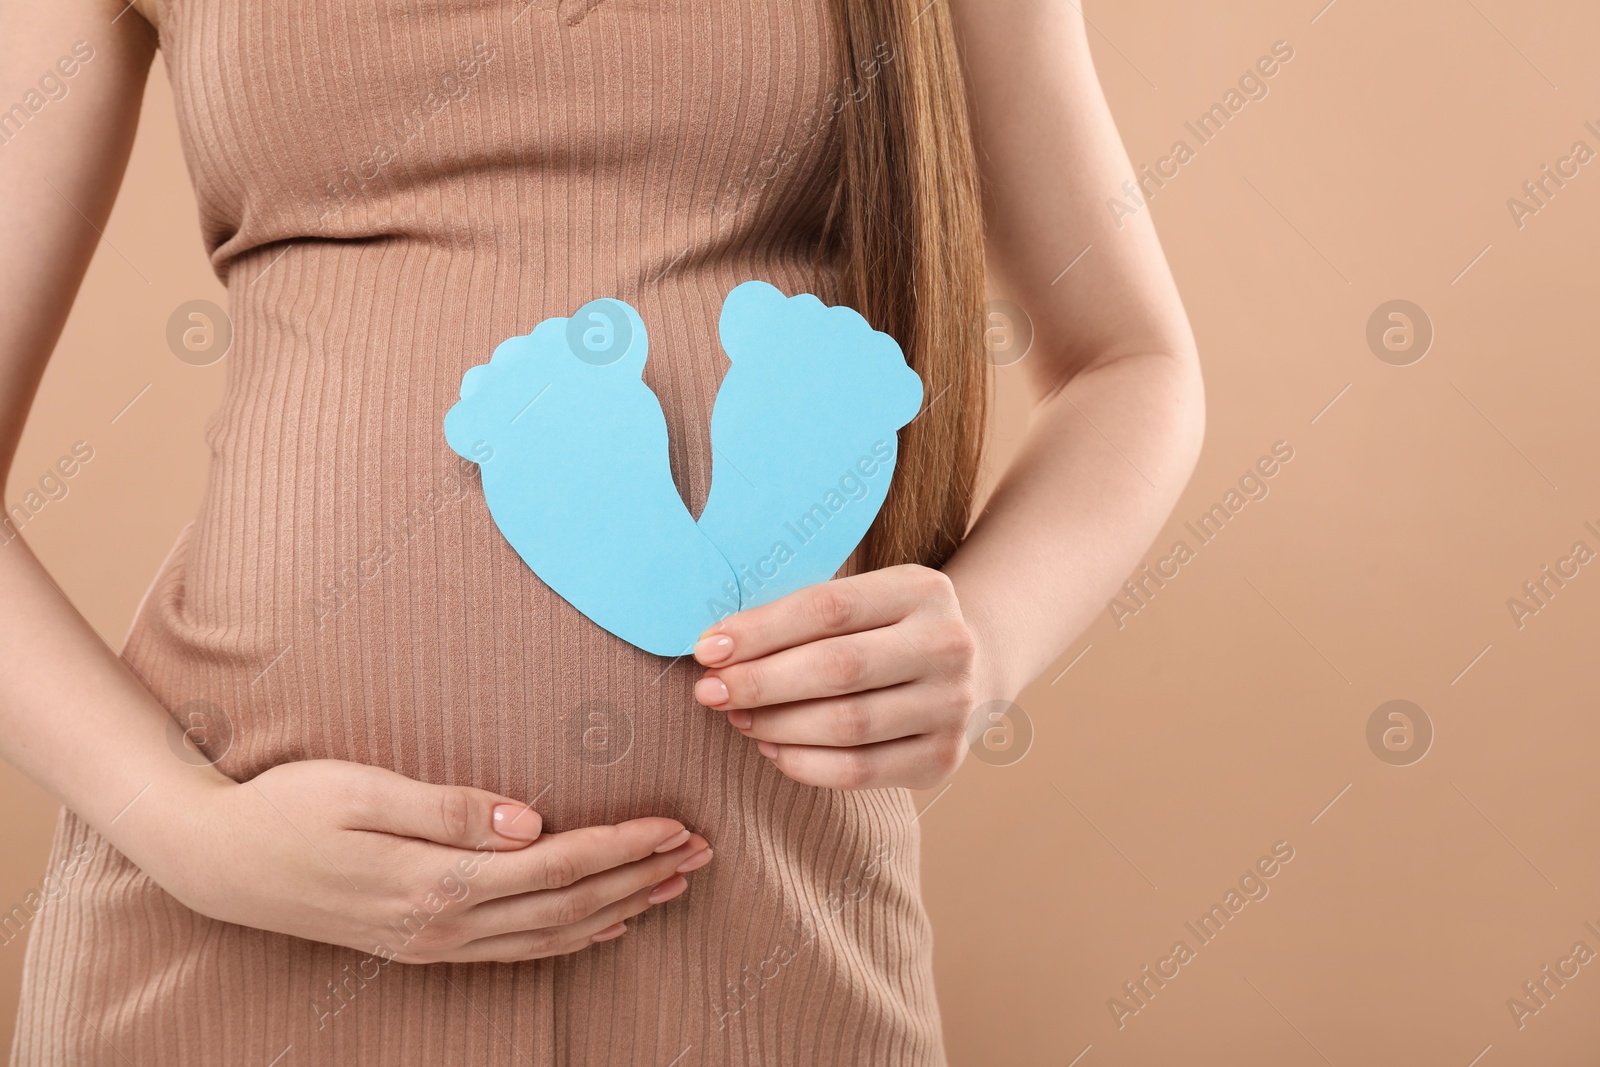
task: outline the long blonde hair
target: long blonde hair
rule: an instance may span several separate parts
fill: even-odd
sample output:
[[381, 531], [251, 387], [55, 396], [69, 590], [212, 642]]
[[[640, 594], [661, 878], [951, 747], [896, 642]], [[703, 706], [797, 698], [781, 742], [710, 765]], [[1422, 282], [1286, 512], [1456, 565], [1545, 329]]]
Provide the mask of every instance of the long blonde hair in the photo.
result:
[[844, 67], [854, 81], [850, 104], [839, 113], [842, 159], [825, 230], [825, 244], [844, 266], [844, 301], [859, 309], [873, 326], [896, 337], [924, 384], [924, 409], [900, 435], [900, 454], [888, 499], [863, 544], [860, 561], [867, 570], [904, 563], [940, 566], [960, 543], [968, 524], [980, 459], [986, 413], [987, 368], [982, 356], [984, 273], [981, 209], [964, 87], [947, 1], [937, 0], [833, 0]]

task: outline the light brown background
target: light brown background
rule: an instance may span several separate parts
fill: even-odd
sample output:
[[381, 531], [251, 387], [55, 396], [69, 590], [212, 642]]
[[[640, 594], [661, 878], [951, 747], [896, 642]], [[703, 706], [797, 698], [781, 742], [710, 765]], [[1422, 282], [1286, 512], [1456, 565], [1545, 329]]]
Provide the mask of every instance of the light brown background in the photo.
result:
[[[1600, 551], [1600, 477], [1596, 477], [1595, 242], [1600, 236], [1600, 162], [1592, 163], [1519, 231], [1505, 201], [1581, 138], [1600, 150], [1600, 77], [1591, 58], [1600, 16], [1589, 4], [1472, 0], [1090, 5], [1098, 67], [1134, 163], [1154, 161], [1278, 39], [1296, 56], [1151, 204], [1196, 330], [1208, 376], [1210, 432], [1199, 468], [1152, 561], [1280, 439], [1296, 450], [1270, 487], [1121, 629], [1106, 615], [1019, 701], [1037, 732], [1031, 752], [1010, 767], [970, 762], [946, 792], [923, 795], [926, 888], [953, 1064], [1550, 1065], [1592, 1063], [1600, 1052], [1600, 960], [1588, 966], [1519, 1031], [1505, 1002], [1581, 939], [1600, 951], [1600, 867], [1594, 638], [1600, 621], [1600, 564], [1589, 565], [1519, 631], [1505, 602], [1581, 539]], [[125, 190], [36, 405], [5, 499], [14, 503], [75, 440], [91, 442], [96, 456], [27, 529], [28, 540], [104, 637], [118, 644], [149, 578], [198, 501], [207, 455], [200, 432], [227, 369], [182, 364], [163, 340], [168, 313], [188, 298], [224, 299], [203, 259], [165, 80], [157, 70]], [[1256, 859], [1282, 839], [1296, 850], [1262, 902], [1253, 903], [1119, 1031], [1105, 1002], [1168, 950]], [[7, 909], [42, 879], [55, 804], [12, 772], [0, 768], [0, 905]], [[1420, 303], [1437, 332], [1426, 358], [1405, 368], [1379, 362], [1363, 339], [1369, 313], [1393, 297]], [[1381, 763], [1365, 741], [1368, 715], [1392, 697], [1416, 701], [1437, 731], [1431, 751], [1411, 767]], [[999, 463], [1024, 409], [1018, 370], [1000, 371]], [[8, 1026], [23, 948], [0, 947], [0, 996]], [[1083, 241], [1060, 235], [1063, 267]]]

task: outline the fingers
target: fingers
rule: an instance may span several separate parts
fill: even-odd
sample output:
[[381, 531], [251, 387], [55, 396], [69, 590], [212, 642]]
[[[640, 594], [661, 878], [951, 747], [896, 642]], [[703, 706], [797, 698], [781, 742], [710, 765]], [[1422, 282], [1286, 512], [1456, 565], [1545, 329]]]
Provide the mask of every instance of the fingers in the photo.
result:
[[940, 571], [905, 565], [823, 583], [723, 620], [704, 634], [694, 650], [697, 660], [710, 668], [694, 689], [698, 702], [726, 713], [730, 725], [757, 741], [759, 750], [789, 777], [804, 784], [837, 789], [933, 786], [954, 773], [965, 753], [965, 724], [972, 710], [978, 651], [976, 636], [964, 620], [951, 583]]
[[736, 710], [727, 712], [729, 723], [753, 740], [789, 745], [845, 747], [878, 743], [959, 726], [971, 710], [956, 702], [951, 688], [913, 683], [826, 699], [808, 700], [750, 711]]
[[704, 838], [695, 835], [678, 848], [592, 875], [565, 887], [525, 893], [486, 901], [462, 913], [455, 924], [462, 939], [476, 940], [500, 935], [575, 926], [641, 892], [647, 892], [679, 875], [701, 868], [711, 861], [711, 852]]
[[486, 900], [543, 890], [562, 889], [601, 872], [681, 847], [692, 838], [677, 820], [662, 818], [644, 818], [613, 825], [601, 825], [545, 835], [534, 845], [515, 853], [469, 857], [477, 863], [474, 875], [479, 900]]
[[[713, 857], [703, 838], [695, 836], [679, 848], [612, 872], [594, 876], [565, 890], [541, 891], [479, 905], [454, 918], [437, 920], [420, 929], [398, 958], [407, 963], [499, 961], [510, 962], [573, 952], [625, 933], [624, 921], [681, 895], [689, 886], [684, 875], [705, 866]], [[552, 917], [569, 921], [552, 922]]]
[[824, 788], [854, 790], [891, 787], [929, 788], [947, 779], [958, 767], [966, 751], [965, 736], [952, 730], [938, 734], [922, 735], [870, 745], [847, 748], [783, 745], [760, 741], [757, 748], [788, 777], [803, 784]]
[[473, 787], [427, 784], [378, 767], [350, 765], [357, 780], [347, 828], [375, 831], [469, 849], [521, 849], [540, 836], [543, 820], [526, 803]]
[[712, 626], [695, 646], [694, 656], [702, 665], [718, 667], [762, 657], [779, 650], [831, 637], [892, 625], [931, 600], [955, 600], [950, 582], [941, 572], [908, 564], [817, 584], [769, 603], [731, 616]]
[[918, 648], [911, 635], [897, 626], [887, 626], [860, 633], [815, 641], [756, 659], [713, 669], [695, 685], [694, 695], [703, 705], [719, 710], [747, 709], [866, 691], [912, 680], [936, 671], [936, 666]]
[[501, 934], [469, 942], [458, 947], [428, 955], [427, 962], [512, 962], [578, 952], [593, 944], [621, 937], [626, 931], [625, 921], [656, 905], [675, 899], [687, 889], [687, 880], [681, 875], [674, 876], [657, 886], [639, 891], [602, 909], [586, 919], [568, 926]]

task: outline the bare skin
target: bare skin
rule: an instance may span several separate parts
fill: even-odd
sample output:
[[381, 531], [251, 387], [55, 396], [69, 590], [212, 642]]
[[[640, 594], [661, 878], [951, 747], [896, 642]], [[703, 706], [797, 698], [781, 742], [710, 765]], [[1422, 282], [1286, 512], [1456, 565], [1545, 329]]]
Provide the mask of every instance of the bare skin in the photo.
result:
[[[1093, 73], [1080, 16], [1053, 0], [950, 0], [965, 53], [986, 191], [989, 260], [997, 288], [1031, 313], [1038, 338], [1025, 363], [1039, 401], [1026, 442], [961, 550], [941, 573], [910, 566], [828, 583], [725, 621], [700, 644], [696, 657], [710, 669], [695, 691], [794, 780], [833, 788], [936, 785], [960, 765], [966, 720], [981, 701], [1015, 695], [1079, 634], [1155, 535], [1192, 469], [1204, 424], [1198, 363], [1186, 320], [1146, 212], [1113, 226], [1102, 204], [1130, 170]], [[444, 909], [394, 955], [403, 962], [527, 959], [574, 951], [623, 933], [626, 919], [683, 892], [686, 875], [712, 859], [706, 840], [663, 817], [546, 835], [524, 799], [416, 782], [385, 770], [328, 760], [281, 765], [244, 784], [173, 758], [166, 739], [170, 716], [69, 604], [19, 539], [0, 554], [0, 754], [52, 792], [182, 903], [219, 919], [372, 952], [378, 932], [446, 886]], [[0, 186], [0, 286], [18, 313], [0, 317], [0, 471], [8, 470], [45, 363], [59, 336], [125, 171], [153, 46], [156, 1], [0, 0], [0, 71], [47, 71], [77, 39], [94, 43], [94, 75], [74, 81], [71, 107], [59, 108], [6, 146]], [[1093, 247], [1058, 283], [1051, 282], [1086, 244]]]
[[[68, 805], [180, 902], [214, 918], [391, 956], [401, 962], [512, 961], [568, 953], [623, 934], [626, 920], [684, 892], [686, 875], [711, 861], [708, 843], [674, 819], [654, 817], [548, 835], [524, 799], [418, 782], [382, 769], [333, 760], [284, 764], [243, 783], [175, 758], [165, 739], [170, 716], [71, 606], [19, 538], [0, 551], [0, 727], [4, 756]], [[25, 312], [0, 316], [0, 470], [8, 470], [36, 387], [110, 211], [127, 162], [154, 43], [149, 27], [111, 0], [0, 0], [0, 70], [46, 72], [80, 39], [95, 47], [93, 63], [73, 80], [69, 101], [29, 124], [5, 147], [0, 186], [0, 285]], [[421, 908], [428, 919], [402, 944], [386, 930]]]
[[949, 0], [963, 54], [985, 195], [987, 258], [994, 288], [1029, 312], [1036, 338], [1023, 363], [1036, 404], [1025, 442], [960, 549], [940, 573], [910, 565], [825, 583], [723, 621], [700, 641], [695, 658], [708, 669], [695, 692], [795, 781], [834, 788], [932, 787], [952, 776], [968, 751], [965, 736], [972, 710], [989, 700], [1012, 700], [1088, 626], [1158, 533], [1193, 469], [1203, 432], [1203, 390], [1193, 337], [1147, 211], [1125, 218], [1119, 231], [1104, 203], [1132, 172], [1095, 76], [1077, 5], [1056, 0]]

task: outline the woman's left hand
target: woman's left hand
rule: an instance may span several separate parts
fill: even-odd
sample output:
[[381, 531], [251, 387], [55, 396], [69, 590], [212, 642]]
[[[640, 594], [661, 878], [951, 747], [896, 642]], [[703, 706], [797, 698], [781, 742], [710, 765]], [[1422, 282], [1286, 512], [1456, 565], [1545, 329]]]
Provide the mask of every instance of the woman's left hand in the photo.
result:
[[708, 630], [694, 647], [696, 661], [711, 668], [695, 687], [695, 698], [708, 708], [727, 712], [728, 723], [756, 741], [761, 752], [789, 777], [807, 785], [840, 789], [935, 786], [953, 774], [966, 754], [968, 720], [975, 706], [977, 642], [963, 615], [950, 580], [940, 571], [908, 564], [822, 583], [725, 619]]

